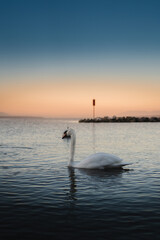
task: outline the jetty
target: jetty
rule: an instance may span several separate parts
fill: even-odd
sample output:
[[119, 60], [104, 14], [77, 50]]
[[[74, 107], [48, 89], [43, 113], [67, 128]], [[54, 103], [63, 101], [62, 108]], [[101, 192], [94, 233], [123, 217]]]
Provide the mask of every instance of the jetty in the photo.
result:
[[79, 122], [80, 123], [105, 123], [103, 122], [108, 123], [120, 123], [137, 122], [160, 122], [160, 116], [146, 117], [139, 117], [131, 116], [115, 117], [117, 116], [110, 117], [106, 116], [106, 117], [89, 118], [84, 119], [80, 119]]

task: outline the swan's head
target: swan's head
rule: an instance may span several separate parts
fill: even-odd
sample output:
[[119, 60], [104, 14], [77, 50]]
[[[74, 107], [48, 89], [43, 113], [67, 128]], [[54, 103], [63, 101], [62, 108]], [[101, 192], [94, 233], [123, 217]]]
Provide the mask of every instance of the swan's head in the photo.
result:
[[71, 136], [74, 132], [74, 130], [70, 128], [65, 131], [64, 132], [62, 136], [62, 139], [67, 137], [71, 137]]

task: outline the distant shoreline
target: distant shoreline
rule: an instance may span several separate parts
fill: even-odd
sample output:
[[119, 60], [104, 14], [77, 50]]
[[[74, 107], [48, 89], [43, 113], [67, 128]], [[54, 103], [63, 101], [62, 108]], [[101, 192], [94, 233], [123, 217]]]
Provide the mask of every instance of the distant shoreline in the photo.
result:
[[32, 118], [39, 119], [43, 119], [44, 117], [28, 116], [0, 116], [0, 118]]
[[121, 123], [144, 122], [160, 122], [160, 116], [144, 117], [146, 116], [141, 117], [129, 116], [117, 117], [115, 116], [111, 117], [105, 116], [107, 117], [99, 117], [92, 119], [94, 118], [88, 118], [80, 119], [80, 120], [77, 118], [53, 118], [49, 117], [33, 116], [0, 116], [0, 119], [5, 119], [9, 118], [14, 119], [48, 119], [61, 120], [63, 119], [70, 120], [68, 119], [72, 120], [72, 119], [76, 120], [80, 123]]
[[79, 123], [92, 123], [92, 122], [96, 123], [100, 123], [104, 122], [109, 123], [115, 123], [136, 122], [160, 122], [160, 118], [159, 116], [157, 117], [133, 117], [135, 116], [117, 117], [115, 116], [111, 118], [109, 117], [99, 117], [92, 119], [94, 118], [88, 119], [90, 118], [86, 119], [81, 119], [80, 118]]
[[16, 116], [12, 115], [14, 116], [10, 115], [5, 115], [7, 116], [0, 116], [0, 120], [2, 117], [3, 119], [7, 118], [11, 118], [14, 119], [12, 118], [17, 119], [44, 119], [59, 120], [74, 120], [79, 121], [79, 118], [73, 118], [75, 117], [71, 118], [73, 117], [68, 118], [64, 117], [66, 118], [60, 117], [50, 117], [36, 116]]

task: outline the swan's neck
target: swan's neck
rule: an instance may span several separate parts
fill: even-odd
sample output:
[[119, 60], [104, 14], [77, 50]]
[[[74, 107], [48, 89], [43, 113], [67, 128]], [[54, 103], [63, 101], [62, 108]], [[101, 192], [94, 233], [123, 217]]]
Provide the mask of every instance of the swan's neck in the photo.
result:
[[68, 166], [72, 167], [73, 165], [75, 151], [76, 137], [74, 130], [73, 132], [72, 130], [71, 137], [71, 142], [70, 157]]

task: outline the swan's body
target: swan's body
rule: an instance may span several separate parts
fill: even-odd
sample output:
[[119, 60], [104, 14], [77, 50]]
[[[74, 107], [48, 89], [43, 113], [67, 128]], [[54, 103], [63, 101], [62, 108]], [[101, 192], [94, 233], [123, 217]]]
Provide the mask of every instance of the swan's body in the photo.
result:
[[[75, 131], [72, 129], [70, 129], [66, 131], [67, 136], [71, 136], [71, 151], [70, 158], [68, 166], [71, 167], [85, 169], [98, 169], [117, 168], [121, 168], [126, 165], [129, 165], [124, 163], [121, 161], [123, 160], [118, 157], [111, 154], [105, 153], [98, 153], [90, 155], [86, 158], [81, 161], [82, 162], [75, 163], [74, 160], [75, 147], [76, 139]], [[64, 137], [65, 136], [61, 137], [64, 138]]]

